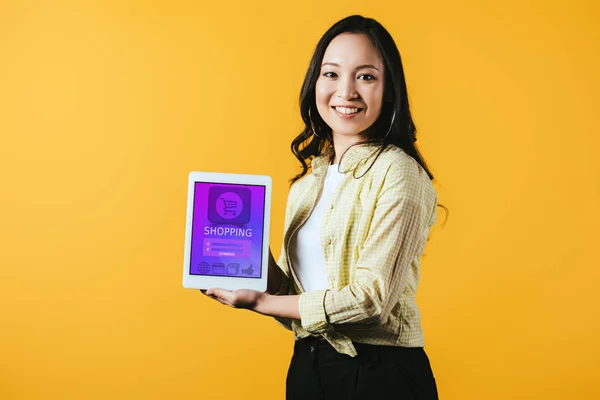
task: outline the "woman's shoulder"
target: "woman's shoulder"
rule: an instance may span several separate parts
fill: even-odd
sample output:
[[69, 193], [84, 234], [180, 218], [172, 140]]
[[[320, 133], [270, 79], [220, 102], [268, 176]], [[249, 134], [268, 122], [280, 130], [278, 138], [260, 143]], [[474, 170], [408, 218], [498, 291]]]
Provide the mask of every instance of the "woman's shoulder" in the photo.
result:
[[399, 147], [394, 145], [388, 145], [374, 162], [372, 167], [377, 174], [402, 174], [419, 175], [426, 172], [416, 160]]
[[437, 197], [436, 191], [432, 181], [426, 170], [411, 156], [402, 149], [396, 146], [390, 145], [381, 154], [379, 158], [373, 165], [375, 174], [381, 180], [380, 184], [384, 187], [399, 188], [416, 193], [422, 193], [433, 199]]
[[396, 146], [389, 146], [389, 148], [383, 151], [376, 171], [382, 178], [382, 186], [396, 189], [415, 196], [415, 199], [419, 199], [425, 204], [431, 204], [433, 208], [437, 202], [437, 193], [428, 173], [415, 159], [400, 148]]
[[299, 198], [301, 194], [305, 192], [313, 186], [315, 182], [313, 173], [310, 171], [291, 184], [288, 194], [288, 202], [293, 201]]

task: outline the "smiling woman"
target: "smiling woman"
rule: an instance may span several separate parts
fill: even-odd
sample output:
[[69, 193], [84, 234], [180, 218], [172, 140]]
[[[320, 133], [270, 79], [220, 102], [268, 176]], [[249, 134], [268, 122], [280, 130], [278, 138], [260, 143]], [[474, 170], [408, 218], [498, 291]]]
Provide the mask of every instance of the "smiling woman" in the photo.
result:
[[400, 54], [390, 34], [376, 20], [352, 15], [333, 25], [319, 41], [305, 78], [300, 97], [300, 108], [306, 127], [292, 142], [292, 150], [302, 165], [303, 171], [293, 178], [287, 204], [282, 252], [277, 263], [270, 254], [268, 289], [266, 293], [248, 290], [209, 289], [206, 294], [227, 305], [275, 317], [284, 327], [293, 330], [296, 341], [286, 381], [286, 399], [438, 399], [436, 383], [425, 351], [419, 313], [415, 298], [419, 279], [420, 260], [437, 214], [437, 195], [431, 181], [433, 177], [415, 145], [415, 127], [411, 116]]
[[385, 85], [382, 59], [380, 54], [372, 43], [366, 34], [343, 33], [332, 40], [324, 55], [321, 70], [315, 89], [317, 110], [325, 123], [331, 128], [334, 144], [339, 151], [335, 154], [341, 154], [342, 150], [358, 140], [363, 141], [367, 139], [366, 131], [380, 116]]

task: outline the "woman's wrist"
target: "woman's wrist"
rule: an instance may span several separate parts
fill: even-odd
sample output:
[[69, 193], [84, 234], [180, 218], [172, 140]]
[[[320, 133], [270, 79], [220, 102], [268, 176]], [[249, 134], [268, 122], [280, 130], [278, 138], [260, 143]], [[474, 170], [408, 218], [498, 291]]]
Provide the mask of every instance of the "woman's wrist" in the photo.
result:
[[280, 296], [272, 295], [268, 293], [264, 293], [264, 295], [257, 301], [253, 311], [265, 315], [275, 317], [296, 319], [300, 321], [299, 306], [299, 295], [290, 295]]
[[[263, 297], [262, 295], [256, 303], [252, 311], [259, 313], [259, 314], [268, 315], [270, 315], [265, 312], [268, 310], [268, 306], [269, 298], [273, 295], [268, 292], [264, 292]], [[264, 304], [267, 303], [266, 305]]]

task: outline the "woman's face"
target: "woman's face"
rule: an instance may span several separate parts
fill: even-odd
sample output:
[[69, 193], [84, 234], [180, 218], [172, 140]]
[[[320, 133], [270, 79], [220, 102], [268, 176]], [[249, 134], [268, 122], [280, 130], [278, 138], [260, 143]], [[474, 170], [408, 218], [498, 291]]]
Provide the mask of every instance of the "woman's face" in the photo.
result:
[[365, 34], [344, 33], [339, 35], [331, 41], [324, 55], [319, 78], [316, 83], [316, 102], [318, 111], [321, 117], [333, 131], [334, 142], [340, 136], [353, 140], [362, 140], [367, 138], [364, 131], [376, 121], [381, 112], [384, 90], [384, 67], [379, 53]]

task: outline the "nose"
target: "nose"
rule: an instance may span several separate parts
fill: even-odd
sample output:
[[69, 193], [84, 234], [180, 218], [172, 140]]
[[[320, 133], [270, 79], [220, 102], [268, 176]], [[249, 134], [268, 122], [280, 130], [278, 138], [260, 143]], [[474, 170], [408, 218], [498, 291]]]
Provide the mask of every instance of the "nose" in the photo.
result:
[[355, 81], [352, 76], [347, 76], [346, 78], [338, 80], [337, 97], [343, 100], [349, 100], [358, 97], [358, 93], [356, 92]]

